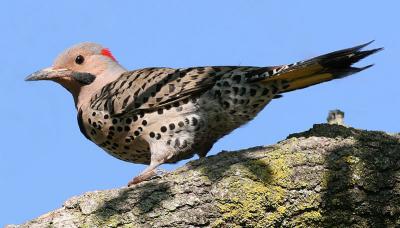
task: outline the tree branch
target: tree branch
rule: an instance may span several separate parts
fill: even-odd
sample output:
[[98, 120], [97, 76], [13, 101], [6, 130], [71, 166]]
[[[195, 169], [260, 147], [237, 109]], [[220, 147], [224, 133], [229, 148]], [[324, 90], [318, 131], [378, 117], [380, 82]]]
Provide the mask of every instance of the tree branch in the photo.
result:
[[167, 227], [232, 227], [236, 226], [257, 227], [329, 227], [333, 226], [346, 227], [393, 227], [400, 226], [400, 137], [381, 132], [359, 130], [342, 126], [321, 124], [315, 126], [307, 132], [290, 135], [287, 139], [273, 146], [260, 147], [234, 152], [223, 152], [217, 155], [191, 162], [175, 171], [156, 179], [139, 184], [134, 187], [92, 192], [68, 199], [61, 208], [21, 225], [9, 225], [8, 227]]

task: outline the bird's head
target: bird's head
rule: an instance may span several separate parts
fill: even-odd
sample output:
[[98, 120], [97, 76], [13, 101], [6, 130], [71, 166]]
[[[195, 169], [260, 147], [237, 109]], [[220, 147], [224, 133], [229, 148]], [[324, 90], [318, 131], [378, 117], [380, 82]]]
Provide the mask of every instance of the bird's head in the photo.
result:
[[126, 70], [121, 66], [118, 63], [109, 50], [98, 44], [94, 43], [80, 43], [66, 50], [57, 57], [52, 66], [38, 71], [30, 75], [25, 79], [26, 81], [49, 80], [54, 81], [60, 84], [73, 94], [76, 103], [77, 103], [82, 93], [86, 90], [85, 96], [89, 96], [91, 92], [95, 92], [98, 88], [103, 86], [111, 81], [116, 80], [114, 79]]

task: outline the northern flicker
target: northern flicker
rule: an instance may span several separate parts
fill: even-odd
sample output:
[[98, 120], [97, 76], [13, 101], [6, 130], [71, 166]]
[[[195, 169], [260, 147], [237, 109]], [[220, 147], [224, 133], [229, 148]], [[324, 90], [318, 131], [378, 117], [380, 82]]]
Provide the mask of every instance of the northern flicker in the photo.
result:
[[164, 163], [173, 163], [191, 157], [195, 154], [204, 157], [216, 141], [228, 133], [253, 119], [272, 99], [280, 97], [284, 93], [340, 78], [359, 72], [372, 66], [355, 67], [351, 65], [366, 57], [382, 49], [363, 50], [369, 43], [334, 52], [307, 60], [286, 65], [265, 67], [243, 66], [216, 66], [173, 69], [169, 68], [147, 68], [128, 71], [118, 63], [109, 50], [98, 44], [92, 43], [81, 43], [68, 49], [58, 56], [53, 66], [31, 74], [26, 80], [51, 80], [63, 85], [72, 95], [76, 105], [79, 127], [84, 136], [113, 156], [124, 161], [149, 165], [144, 171], [130, 181], [130, 185], [146, 180], [155, 175], [157, 166]]

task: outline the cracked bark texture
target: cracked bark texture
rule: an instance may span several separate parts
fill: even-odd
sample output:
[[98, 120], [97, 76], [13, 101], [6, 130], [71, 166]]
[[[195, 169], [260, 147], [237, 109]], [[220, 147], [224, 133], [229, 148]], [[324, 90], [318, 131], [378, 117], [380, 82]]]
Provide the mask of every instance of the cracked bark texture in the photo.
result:
[[290, 135], [287, 139], [272, 146], [258, 147], [235, 152], [225, 152], [192, 162], [162, 177], [139, 184], [133, 187], [91, 192], [67, 200], [61, 208], [21, 225], [9, 225], [8, 227], [167, 227], [400, 227], [400, 137], [382, 132], [359, 130], [337, 125], [318, 124], [308, 131]]

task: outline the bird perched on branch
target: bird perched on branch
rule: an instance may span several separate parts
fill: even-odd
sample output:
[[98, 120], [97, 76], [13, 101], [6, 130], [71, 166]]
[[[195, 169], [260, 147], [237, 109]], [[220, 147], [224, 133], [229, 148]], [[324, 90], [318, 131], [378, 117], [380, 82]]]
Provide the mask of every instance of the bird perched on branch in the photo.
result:
[[156, 168], [163, 163], [174, 163], [180, 160], [189, 158], [196, 154], [203, 158], [216, 141], [230, 132], [253, 119], [272, 99], [280, 97], [284, 93], [340, 78], [359, 72], [372, 66], [352, 67], [354, 63], [382, 49], [361, 50], [370, 43], [334, 52], [307, 60], [286, 65], [265, 67], [243, 66], [216, 66], [173, 69], [169, 68], [147, 68], [129, 71], [119, 64], [109, 50], [98, 44], [92, 43], [81, 43], [68, 49], [58, 56], [53, 65], [30, 75], [26, 80], [52, 80], [66, 88], [72, 95], [76, 105], [78, 122], [82, 134], [114, 157], [128, 162], [146, 164], [150, 165], [127, 185], [131, 185], [148, 179], [156, 174]]

